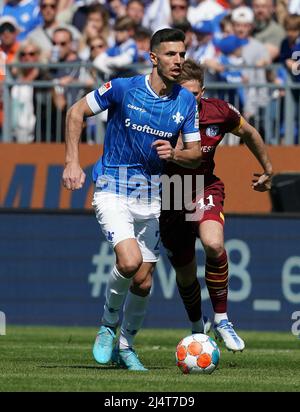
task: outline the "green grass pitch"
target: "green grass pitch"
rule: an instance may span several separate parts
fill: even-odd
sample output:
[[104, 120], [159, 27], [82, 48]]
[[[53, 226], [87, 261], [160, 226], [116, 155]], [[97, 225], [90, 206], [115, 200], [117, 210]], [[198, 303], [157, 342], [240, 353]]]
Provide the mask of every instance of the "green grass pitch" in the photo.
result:
[[176, 345], [181, 338], [189, 334], [188, 330], [143, 329], [136, 338], [136, 349], [144, 363], [149, 369], [148, 373], [131, 372], [110, 366], [101, 366], [96, 364], [92, 357], [91, 349], [95, 336], [96, 328], [16, 327], [8, 326], [6, 336], [0, 336], [0, 391], [65, 391], [156, 392], [247, 391], [300, 391], [300, 340], [290, 333], [240, 332], [246, 343], [246, 348], [243, 353], [233, 354], [229, 352], [220, 343], [221, 357], [218, 369], [212, 375], [183, 375], [176, 366], [174, 353]]

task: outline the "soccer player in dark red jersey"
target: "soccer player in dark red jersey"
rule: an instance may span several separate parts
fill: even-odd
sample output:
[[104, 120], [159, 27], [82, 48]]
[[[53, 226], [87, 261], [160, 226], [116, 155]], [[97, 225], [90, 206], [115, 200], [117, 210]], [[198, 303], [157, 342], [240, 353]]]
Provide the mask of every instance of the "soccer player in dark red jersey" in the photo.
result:
[[181, 78], [181, 85], [191, 91], [196, 97], [199, 107], [201, 142], [203, 157], [201, 166], [197, 169], [187, 169], [169, 162], [166, 165], [165, 173], [169, 176], [180, 175], [192, 175], [195, 181], [195, 175], [204, 175], [204, 191], [200, 192], [193, 187], [193, 201], [198, 209], [199, 218], [187, 222], [187, 209], [177, 210], [171, 204], [171, 210], [162, 210], [160, 220], [161, 240], [167, 250], [169, 258], [176, 272], [176, 279], [179, 292], [192, 325], [192, 332], [197, 333], [206, 332], [201, 310], [201, 293], [200, 286], [197, 276], [197, 265], [195, 255], [195, 238], [199, 237], [203, 245], [206, 256], [205, 279], [214, 312], [214, 329], [216, 337], [223, 340], [227, 349], [234, 351], [242, 351], [245, 346], [244, 342], [237, 334], [227, 316], [228, 272], [228, 263], [226, 251], [224, 247], [224, 224], [223, 205], [225, 196], [223, 182], [214, 175], [214, 157], [215, 151], [225, 134], [229, 132], [241, 137], [246, 145], [256, 158], [264, 170], [263, 174], [254, 174], [255, 178], [252, 184], [254, 190], [263, 192], [271, 188], [272, 166], [262, 139], [258, 131], [245, 120], [236, 108], [222, 100], [214, 98], [203, 98], [204, 90], [203, 83], [204, 73], [203, 68], [192, 60], [188, 60], [184, 62]]

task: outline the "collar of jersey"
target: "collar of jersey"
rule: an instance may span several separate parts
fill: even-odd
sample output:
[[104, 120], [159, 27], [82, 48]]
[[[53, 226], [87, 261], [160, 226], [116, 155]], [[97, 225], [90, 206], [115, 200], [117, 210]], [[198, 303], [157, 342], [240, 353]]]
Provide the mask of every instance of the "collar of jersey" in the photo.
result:
[[172, 96], [173, 92], [173, 88], [172, 91], [169, 95], [164, 96], [160, 96], [156, 94], [154, 90], [152, 88], [149, 82], [149, 75], [146, 75], [145, 78], [145, 83], [147, 88], [152, 95], [156, 98], [162, 99], [164, 100], [168, 99]]

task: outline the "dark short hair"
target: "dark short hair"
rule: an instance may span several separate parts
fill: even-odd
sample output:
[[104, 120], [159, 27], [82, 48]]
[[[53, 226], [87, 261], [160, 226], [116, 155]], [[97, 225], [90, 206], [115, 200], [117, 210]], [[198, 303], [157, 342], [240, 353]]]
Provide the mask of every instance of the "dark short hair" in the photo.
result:
[[0, 25], [0, 30], [1, 34], [5, 32], [6, 31], [11, 31], [9, 32], [13, 33], [17, 31], [16, 27], [11, 23], [9, 22], [5, 22]]
[[184, 61], [182, 68], [181, 74], [179, 78], [180, 83], [191, 80], [197, 80], [200, 84], [202, 88], [204, 84], [204, 67], [200, 64], [196, 63], [193, 59], [188, 59]]
[[152, 52], [155, 48], [159, 47], [160, 44], [164, 42], [183, 42], [184, 44], [185, 39], [185, 35], [182, 30], [166, 28], [165, 29], [157, 30], [159, 31], [155, 32], [151, 39], [150, 44], [150, 49]]
[[54, 34], [58, 32], [64, 32], [69, 34], [70, 40], [71, 41], [73, 41], [73, 35], [72, 31], [68, 28], [63, 26], [61, 26], [57, 27], [53, 32], [52, 37], [53, 39]]

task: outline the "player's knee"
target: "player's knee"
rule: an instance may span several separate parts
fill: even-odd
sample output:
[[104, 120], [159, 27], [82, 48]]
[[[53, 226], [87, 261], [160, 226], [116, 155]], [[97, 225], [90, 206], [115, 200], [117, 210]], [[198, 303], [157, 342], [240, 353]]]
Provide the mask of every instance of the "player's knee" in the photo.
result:
[[211, 241], [207, 241], [204, 245], [204, 248], [207, 256], [212, 258], [216, 258], [220, 257], [223, 253], [224, 251], [224, 247], [223, 242], [221, 242], [214, 240], [209, 240]]
[[136, 273], [139, 269], [143, 262], [141, 257], [129, 257], [119, 261], [117, 265], [119, 271], [126, 277], [130, 277]]

